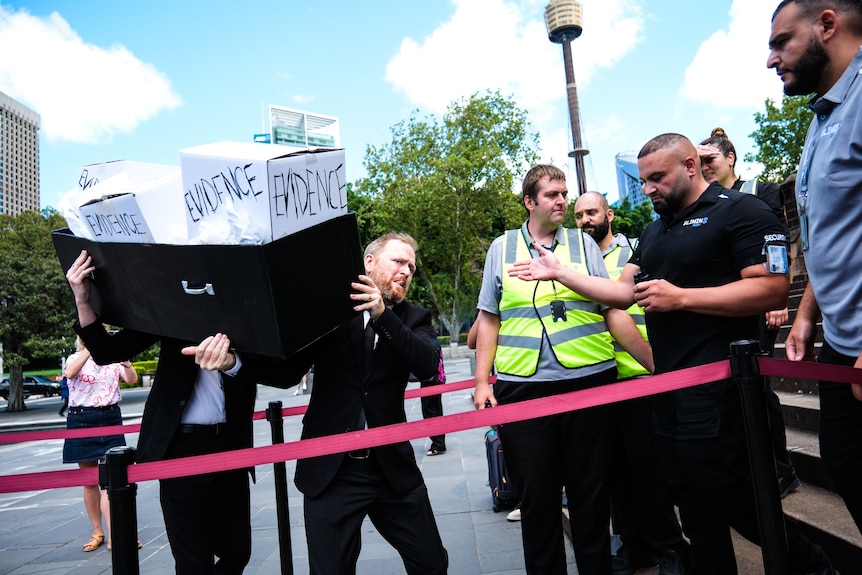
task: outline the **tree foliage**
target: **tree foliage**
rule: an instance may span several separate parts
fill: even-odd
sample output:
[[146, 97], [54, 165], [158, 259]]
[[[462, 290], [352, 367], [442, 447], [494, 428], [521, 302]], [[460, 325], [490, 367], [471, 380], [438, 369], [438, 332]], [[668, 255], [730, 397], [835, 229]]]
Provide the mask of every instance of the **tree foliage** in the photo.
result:
[[524, 216], [524, 208], [514, 191], [516, 181], [537, 159], [538, 136], [530, 132], [525, 112], [498, 92], [479, 94], [452, 103], [442, 118], [413, 116], [391, 128], [392, 141], [379, 147], [368, 146], [364, 162], [368, 175], [355, 183], [353, 203], [347, 202], [357, 212], [365, 242], [392, 229], [410, 234], [418, 241], [417, 272], [410, 299], [435, 310], [450, 334], [457, 336], [463, 319], [474, 313], [486, 251], [492, 240], [506, 229], [519, 225]]
[[655, 214], [652, 204], [649, 200], [645, 200], [639, 206], [632, 206], [629, 197], [625, 197], [614, 209], [614, 219], [612, 225], [612, 231], [615, 233], [622, 233], [631, 238], [636, 238], [640, 236], [645, 228], [653, 221]]
[[769, 180], [782, 181], [796, 169], [800, 161], [806, 133], [814, 113], [806, 106], [809, 96], [784, 96], [779, 109], [771, 98], [765, 101], [766, 113], [755, 113], [754, 118], [759, 127], [750, 135], [754, 140], [758, 149], [756, 154], [745, 154], [745, 161], [756, 161], [764, 166], [762, 177]]
[[10, 395], [7, 411], [18, 411], [26, 409], [23, 399], [22, 378], [23, 370], [33, 359], [53, 357], [59, 359], [74, 350], [74, 339], [69, 328], [71, 320], [74, 316], [74, 307], [63, 271], [56, 257], [50, 233], [54, 229], [65, 227], [65, 220], [51, 208], [40, 213], [28, 210], [16, 216], [0, 215], [0, 340], [3, 344], [3, 363], [10, 371]]

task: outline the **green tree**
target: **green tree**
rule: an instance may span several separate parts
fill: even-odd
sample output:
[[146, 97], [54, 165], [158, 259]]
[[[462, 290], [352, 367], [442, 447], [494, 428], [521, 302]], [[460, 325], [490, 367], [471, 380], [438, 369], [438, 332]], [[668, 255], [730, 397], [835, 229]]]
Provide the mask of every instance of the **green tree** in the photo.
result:
[[357, 182], [353, 190], [362, 201], [352, 205], [370, 238], [394, 229], [411, 234], [418, 242], [416, 283], [410, 298], [435, 310], [452, 337], [457, 338], [462, 320], [474, 313], [486, 251], [492, 240], [506, 229], [518, 225], [524, 216], [524, 208], [514, 191], [516, 180], [537, 160], [538, 136], [530, 132], [526, 113], [501, 94], [486, 92], [452, 103], [442, 118], [413, 116], [391, 128], [392, 142], [379, 147], [368, 146], [364, 163], [369, 176]]
[[74, 307], [63, 271], [56, 257], [50, 233], [54, 229], [65, 227], [65, 220], [51, 208], [41, 212], [26, 211], [17, 216], [0, 215], [0, 340], [3, 344], [3, 362], [10, 372], [10, 393], [7, 411], [21, 411], [26, 409], [23, 399], [22, 377], [24, 368], [34, 359], [52, 357], [59, 359], [74, 350], [74, 340], [69, 329], [70, 320], [74, 317]]
[[635, 238], [639, 237], [645, 228], [653, 221], [655, 213], [653, 209], [652, 203], [648, 200], [643, 201], [640, 205], [632, 207], [630, 198], [626, 197], [614, 208], [614, 220], [612, 224], [612, 229], [614, 233], [622, 233], [631, 238]]
[[768, 180], [781, 181], [793, 172], [799, 164], [806, 133], [814, 113], [806, 106], [809, 96], [784, 96], [779, 109], [771, 98], [765, 101], [766, 113], [755, 113], [754, 118], [759, 127], [750, 135], [757, 145], [758, 150], [756, 154], [746, 153], [745, 160], [749, 162], [756, 161], [764, 166], [762, 177]]

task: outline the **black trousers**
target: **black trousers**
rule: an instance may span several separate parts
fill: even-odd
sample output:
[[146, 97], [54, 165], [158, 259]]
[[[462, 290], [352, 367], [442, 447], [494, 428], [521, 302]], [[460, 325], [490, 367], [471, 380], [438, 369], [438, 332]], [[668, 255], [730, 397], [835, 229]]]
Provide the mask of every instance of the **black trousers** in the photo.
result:
[[350, 575], [356, 573], [356, 565], [361, 549], [361, 525], [367, 515], [380, 534], [398, 551], [409, 575], [445, 575], [448, 567], [448, 555], [442, 543], [424, 482], [408, 493], [397, 493], [386, 480], [373, 455], [365, 460], [346, 457], [335, 479], [319, 496], [304, 498], [304, 514], [311, 575]]
[[[689, 575], [734, 575], [738, 572], [731, 539], [730, 526], [753, 543], [760, 543], [753, 486], [749, 466], [738, 397], [732, 394], [722, 400], [729, 403], [724, 407], [717, 436], [685, 439], [656, 436], [657, 450], [679, 509], [683, 530], [690, 541], [690, 562]], [[808, 539], [793, 520], [785, 518], [790, 563], [793, 573], [819, 572], [829, 563], [823, 550]]]
[[[842, 496], [858, 528], [862, 531], [862, 404], [853, 397], [849, 384], [824, 381], [819, 381], [820, 413], [820, 439], [821, 457], [838, 493]], [[854, 365], [856, 358], [843, 355], [835, 350], [825, 341], [817, 359], [822, 363], [850, 366]]]
[[622, 543], [633, 553], [650, 552], [658, 554], [671, 548], [686, 553], [686, 547], [668, 486], [659, 469], [653, 442], [652, 427], [652, 397], [647, 397], [614, 404], [609, 407], [613, 414], [612, 447], [612, 458], [609, 482], [614, 532], [620, 535]]
[[[610, 441], [608, 407], [601, 406], [593, 408], [500, 425], [498, 429], [509, 471], [521, 494], [521, 523], [526, 571], [528, 575], [563, 575], [567, 573], [563, 531], [560, 518], [562, 486], [566, 489], [575, 557], [580, 575], [611, 575], [608, 492], [605, 480]], [[503, 404], [610, 383], [616, 380], [616, 367], [604, 372], [577, 380], [535, 384], [520, 384], [497, 381], [494, 392], [499, 404]]]
[[[177, 575], [215, 575], [242, 574], [251, 554], [250, 500], [248, 470], [233, 470], [222, 472], [160, 480], [160, 499], [168, 538], [175, 561]], [[176, 435], [167, 454], [168, 459], [225, 451], [224, 436], [200, 432]]]
[[[422, 415], [424, 419], [441, 416], [443, 415], [443, 411], [442, 398], [441, 393], [429, 396], [420, 397]], [[431, 442], [430, 450], [446, 450], [445, 435], [430, 436]], [[420, 382], [421, 388], [440, 384], [434, 383]]]

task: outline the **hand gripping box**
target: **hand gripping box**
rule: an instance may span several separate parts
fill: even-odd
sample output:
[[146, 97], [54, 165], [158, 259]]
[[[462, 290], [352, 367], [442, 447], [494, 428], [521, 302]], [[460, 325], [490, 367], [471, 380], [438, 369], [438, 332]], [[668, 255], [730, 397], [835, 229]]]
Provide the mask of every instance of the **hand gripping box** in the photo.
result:
[[63, 269], [68, 270], [83, 249], [88, 250], [95, 263], [91, 301], [101, 320], [105, 323], [196, 343], [218, 332], [227, 334], [235, 348], [241, 351], [283, 358], [313, 342], [354, 315], [350, 285], [364, 269], [355, 213], [347, 213], [264, 245], [179, 245], [96, 242], [74, 236], [68, 229], [52, 232], [54, 245]]

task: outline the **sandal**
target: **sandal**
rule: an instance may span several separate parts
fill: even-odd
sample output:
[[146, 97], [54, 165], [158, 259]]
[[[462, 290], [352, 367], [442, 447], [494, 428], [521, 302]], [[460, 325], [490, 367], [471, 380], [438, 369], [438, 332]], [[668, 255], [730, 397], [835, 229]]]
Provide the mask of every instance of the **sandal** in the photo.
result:
[[427, 457], [428, 456], [434, 456], [442, 454], [446, 452], [446, 449], [432, 449], [426, 452]]
[[[112, 544], [111, 539], [108, 539], [107, 545], [107, 549], [108, 551], [112, 551]], [[137, 549], [141, 549], [143, 546], [142, 542], [139, 539], [137, 542]]]
[[100, 547], [103, 543], [105, 539], [104, 533], [100, 534], [94, 533], [81, 549], [85, 552], [91, 552], [95, 550]]

